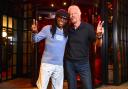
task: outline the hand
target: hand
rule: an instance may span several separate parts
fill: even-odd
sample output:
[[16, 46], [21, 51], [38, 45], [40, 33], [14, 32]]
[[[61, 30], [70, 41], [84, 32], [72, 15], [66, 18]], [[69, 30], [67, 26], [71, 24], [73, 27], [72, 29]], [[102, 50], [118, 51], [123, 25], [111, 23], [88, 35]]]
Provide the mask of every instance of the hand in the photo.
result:
[[32, 28], [32, 32], [37, 33], [38, 32], [37, 27], [38, 23], [37, 20], [33, 19], [33, 23], [31, 27]]
[[104, 33], [104, 26], [103, 28], [104, 21], [99, 21], [97, 28], [97, 32], [95, 33], [103, 35]]

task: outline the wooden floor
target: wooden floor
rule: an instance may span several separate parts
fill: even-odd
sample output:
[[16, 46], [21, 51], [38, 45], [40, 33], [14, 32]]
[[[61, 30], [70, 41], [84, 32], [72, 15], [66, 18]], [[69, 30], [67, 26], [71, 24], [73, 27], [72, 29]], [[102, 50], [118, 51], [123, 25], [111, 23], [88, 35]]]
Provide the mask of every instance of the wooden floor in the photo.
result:
[[[31, 80], [26, 78], [16, 78], [18, 79], [10, 80], [9, 80], [5, 82], [0, 83], [0, 89], [37, 89], [37, 87], [33, 87], [31, 83]], [[123, 84], [122, 84], [119, 86], [105, 85], [104, 85], [100, 87], [95, 89], [128, 89], [128, 82]], [[64, 83], [64, 89], [68, 89], [66, 80]], [[52, 88], [47, 88], [50, 89]]]

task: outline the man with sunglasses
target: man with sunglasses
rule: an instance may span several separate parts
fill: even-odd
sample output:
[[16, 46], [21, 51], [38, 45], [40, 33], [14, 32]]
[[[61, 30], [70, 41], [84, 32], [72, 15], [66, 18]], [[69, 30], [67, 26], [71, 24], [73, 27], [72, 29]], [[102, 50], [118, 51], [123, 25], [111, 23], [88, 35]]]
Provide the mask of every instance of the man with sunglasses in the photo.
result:
[[33, 22], [32, 29], [33, 34], [32, 37], [34, 42], [38, 42], [42, 40], [43, 39], [45, 39], [45, 48], [42, 56], [39, 75], [37, 82], [37, 87], [40, 89], [47, 89], [48, 84], [51, 77], [52, 83], [52, 89], [63, 89], [63, 81], [64, 77], [63, 64], [63, 59], [65, 47], [67, 40], [68, 31], [67, 30], [67, 24], [69, 16], [67, 12], [63, 9], [61, 9], [57, 11], [56, 14], [54, 21], [55, 22], [51, 25], [44, 26], [40, 32], [38, 34], [37, 26], [37, 22], [35, 21]]

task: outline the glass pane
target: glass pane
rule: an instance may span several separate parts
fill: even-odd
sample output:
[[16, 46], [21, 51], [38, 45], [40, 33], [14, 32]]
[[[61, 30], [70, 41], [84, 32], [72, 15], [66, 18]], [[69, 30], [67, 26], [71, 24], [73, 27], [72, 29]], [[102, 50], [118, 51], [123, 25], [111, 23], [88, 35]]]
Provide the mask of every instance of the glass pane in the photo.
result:
[[32, 42], [32, 32], [30, 31], [28, 31], [28, 41]]
[[108, 81], [111, 85], [113, 82], [114, 74], [113, 69], [113, 65], [108, 65]]
[[24, 20], [24, 30], [28, 29], [27, 28], [27, 22], [28, 21]]
[[13, 66], [13, 75], [17, 74], [16, 73], [16, 66]]
[[4, 15], [3, 18], [3, 26], [6, 27], [7, 27], [7, 16]]
[[17, 58], [16, 54], [13, 54], [13, 66], [16, 66], [16, 56]]
[[12, 17], [9, 17], [8, 20], [8, 27], [11, 28], [12, 28]]
[[1, 78], [1, 72], [0, 75], [0, 82], [1, 80], [2, 76]]
[[12, 36], [13, 41], [17, 41], [17, 31], [13, 31], [13, 38]]
[[32, 48], [33, 50], [32, 45], [31, 43], [28, 43], [28, 53], [32, 53]]
[[27, 66], [27, 54], [24, 54], [23, 59], [23, 73], [26, 73], [27, 69], [26, 64]]
[[25, 19], [27, 16], [27, 12], [25, 10], [24, 15]]
[[12, 78], [12, 68], [11, 65], [8, 69], [8, 77], [7, 75], [8, 79], [10, 79]]
[[14, 29], [17, 29], [17, 20], [15, 19], [13, 19], [13, 25]]
[[23, 67], [23, 73], [25, 74], [27, 71], [27, 69], [25, 65]]
[[9, 36], [8, 38], [10, 41], [11, 46], [12, 44], [12, 36]]
[[28, 64], [30, 67], [31, 64], [32, 56], [29, 52], [28, 54]]
[[27, 40], [27, 32], [24, 32], [23, 37], [23, 41], [26, 42]]
[[29, 10], [33, 7], [32, 6], [31, 4], [28, 4], [28, 8]]
[[2, 80], [6, 80], [6, 75], [7, 75], [6, 71], [2, 71]]
[[30, 20], [27, 20], [29, 24], [26, 25], [28, 25], [28, 29], [31, 30], [32, 20], [33, 19], [28, 19]]
[[27, 44], [25, 42], [23, 45], [23, 53], [27, 53]]
[[12, 29], [8, 29], [8, 33], [7, 31], [8, 35], [8, 37], [12, 37], [13, 33], [12, 34]]
[[6, 30], [8, 29], [4, 28], [2, 30], [2, 37], [7, 37], [7, 33]]
[[29, 10], [28, 12], [28, 16], [31, 17], [32, 17], [32, 10]]
[[24, 5], [24, 11], [27, 11], [27, 5], [28, 4]]
[[12, 56], [12, 50], [8, 50], [8, 56], [7, 54], [8, 59], [7, 57], [8, 66], [11, 66], [12, 64], [12, 58], [13, 54]]
[[12, 43], [13, 47], [13, 53], [16, 53], [17, 51], [17, 46], [16, 42], [14, 42]]
[[13, 75], [17, 74], [16, 73], [16, 60], [17, 62], [16, 58], [17, 58], [16, 54], [13, 54]]

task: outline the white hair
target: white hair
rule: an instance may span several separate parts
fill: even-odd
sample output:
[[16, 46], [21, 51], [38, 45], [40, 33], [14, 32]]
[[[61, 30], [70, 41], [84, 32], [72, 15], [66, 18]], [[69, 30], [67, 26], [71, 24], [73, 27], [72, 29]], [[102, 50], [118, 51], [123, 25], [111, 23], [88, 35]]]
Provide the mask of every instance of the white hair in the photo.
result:
[[81, 15], [81, 11], [79, 7], [76, 5], [71, 5], [70, 7], [69, 5], [68, 12], [68, 13], [72, 10], [74, 10]]

